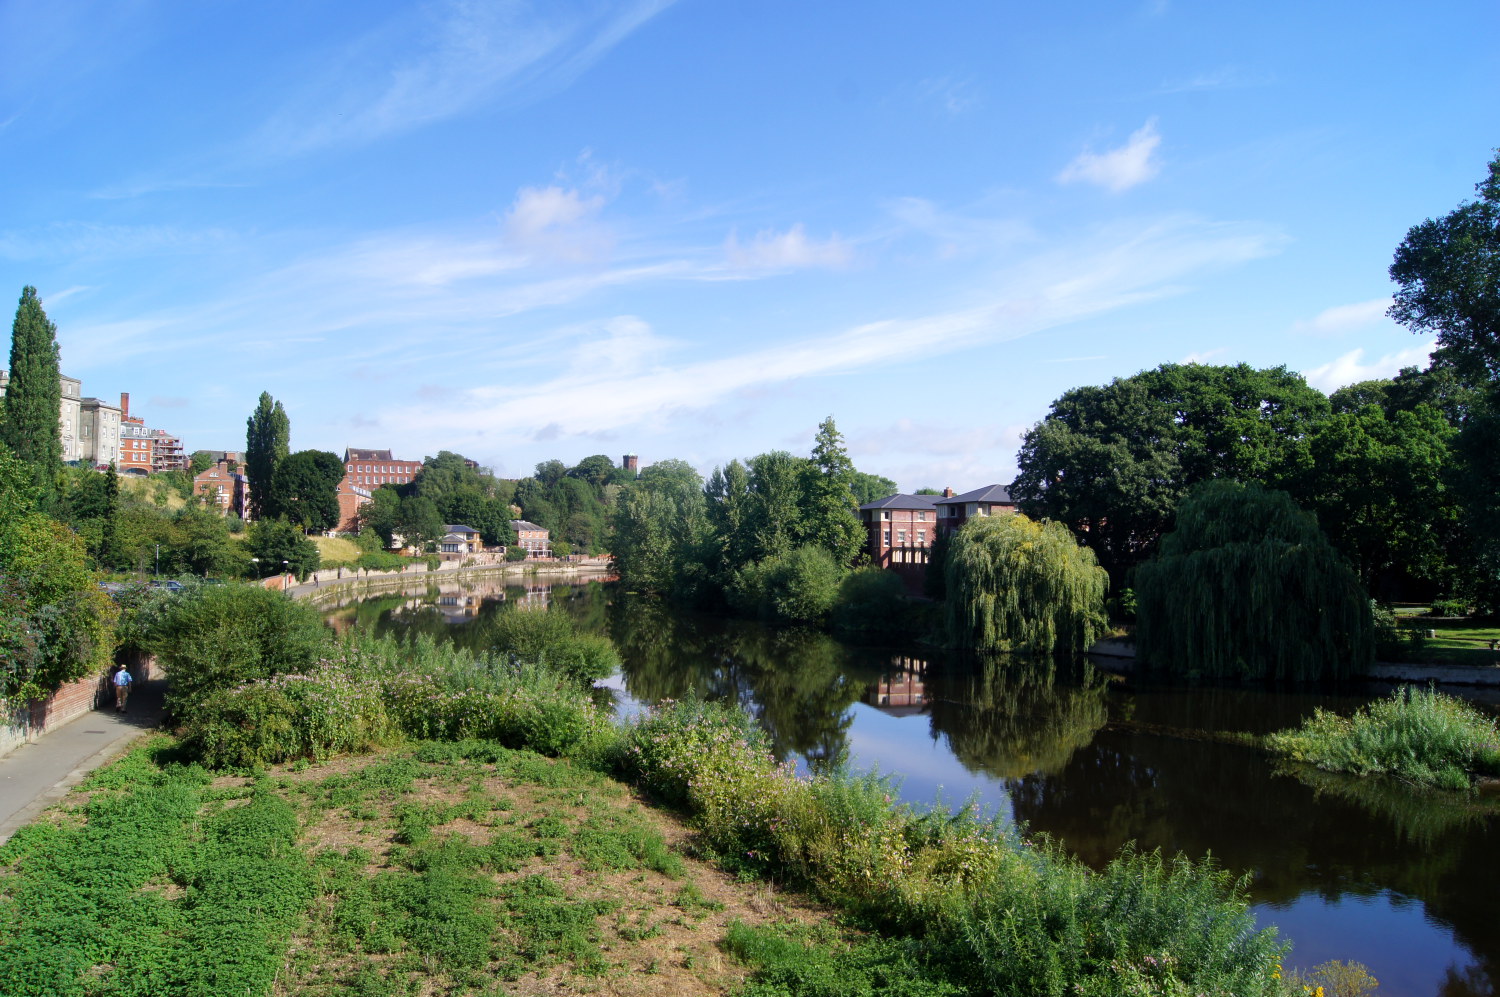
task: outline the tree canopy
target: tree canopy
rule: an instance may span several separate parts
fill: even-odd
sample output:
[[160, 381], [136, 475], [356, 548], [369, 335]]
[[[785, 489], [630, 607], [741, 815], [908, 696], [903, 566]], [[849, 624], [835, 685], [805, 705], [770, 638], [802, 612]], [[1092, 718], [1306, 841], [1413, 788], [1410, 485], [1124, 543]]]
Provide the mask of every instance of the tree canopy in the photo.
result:
[[246, 459], [246, 473], [249, 480], [249, 498], [252, 515], [256, 518], [271, 518], [277, 514], [273, 489], [274, 474], [280, 462], [288, 456], [290, 435], [289, 419], [281, 403], [274, 400], [268, 392], [261, 392], [256, 409], [247, 420]]
[[1389, 272], [1398, 289], [1388, 315], [1419, 334], [1436, 334], [1440, 348], [1434, 360], [1500, 380], [1500, 149], [1489, 163], [1487, 177], [1476, 185], [1479, 199], [1465, 202], [1439, 219], [1429, 219], [1411, 228], [1397, 250]]
[[1137, 657], [1142, 666], [1166, 673], [1214, 678], [1305, 680], [1345, 676], [1374, 659], [1373, 626], [1369, 601], [1352, 569], [1328, 541], [1311, 515], [1300, 510], [1287, 493], [1225, 479], [1201, 483], [1180, 506], [1173, 531], [1163, 537], [1158, 556], [1136, 569]]
[[270, 492], [270, 502], [276, 513], [306, 531], [327, 531], [339, 526], [338, 486], [346, 472], [341, 458], [331, 452], [308, 450], [287, 455], [276, 466]]
[[46, 316], [35, 287], [23, 288], [13, 324], [10, 358], [10, 382], [0, 410], [0, 441], [24, 464], [28, 466], [34, 479], [45, 490], [49, 490], [62, 458], [60, 419], [61, 394], [59, 349], [56, 339], [56, 327]]
[[1074, 388], [1055, 401], [1044, 420], [1026, 434], [1018, 459], [1020, 472], [1010, 488], [1024, 514], [1066, 522], [1093, 550], [1115, 579], [1150, 553], [1186, 492], [1198, 482], [1223, 477], [1279, 484], [1294, 479], [1310, 465], [1310, 432], [1330, 412], [1329, 399], [1283, 367], [1256, 369], [1247, 365], [1223, 366], [1169, 364], [1103, 385]]
[[945, 566], [945, 616], [948, 639], [956, 647], [984, 650], [1042, 653], [1084, 651], [1100, 637], [1107, 622], [1103, 607], [1109, 581], [1090, 550], [1080, 545], [1062, 523], [1036, 521], [1019, 514], [970, 519], [951, 539]]

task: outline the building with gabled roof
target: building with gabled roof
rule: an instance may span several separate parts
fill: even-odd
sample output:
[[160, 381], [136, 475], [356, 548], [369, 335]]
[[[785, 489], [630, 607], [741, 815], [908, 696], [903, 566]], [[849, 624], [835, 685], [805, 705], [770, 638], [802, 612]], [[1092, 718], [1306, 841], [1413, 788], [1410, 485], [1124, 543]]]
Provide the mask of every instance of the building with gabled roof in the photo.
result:
[[913, 575], [920, 574], [928, 560], [930, 548], [937, 535], [939, 515], [934, 496], [898, 494], [861, 505], [857, 513], [867, 532], [866, 550], [872, 565]]
[[1011, 496], [1007, 486], [992, 484], [957, 495], [952, 494], [952, 489], [945, 489], [945, 495], [936, 501], [942, 531], [947, 536], [961, 528], [971, 517], [1014, 514], [1017, 510], [1017, 503]]
[[517, 545], [526, 550], [530, 558], [551, 557], [550, 535], [547, 529], [531, 522], [517, 519], [508, 523], [517, 536]]

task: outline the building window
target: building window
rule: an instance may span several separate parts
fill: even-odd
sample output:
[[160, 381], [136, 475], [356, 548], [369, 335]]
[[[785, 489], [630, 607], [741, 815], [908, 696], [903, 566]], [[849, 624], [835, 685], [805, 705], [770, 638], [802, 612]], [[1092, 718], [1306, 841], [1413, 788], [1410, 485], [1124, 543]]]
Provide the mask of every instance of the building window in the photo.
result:
[[886, 521], [890, 520], [890, 512], [887, 510], [883, 510], [881, 513], [881, 518]]
[[907, 533], [904, 529], [903, 530], [898, 531], [898, 545], [905, 546]]
[[925, 511], [920, 511], [920, 509], [917, 513], [917, 521], [925, 521]]
[[889, 547], [891, 543], [891, 534], [890, 530], [885, 530], [883, 533], [883, 546]]
[[925, 530], [918, 530], [916, 533], [916, 539], [919, 546], [925, 545], [926, 535]]

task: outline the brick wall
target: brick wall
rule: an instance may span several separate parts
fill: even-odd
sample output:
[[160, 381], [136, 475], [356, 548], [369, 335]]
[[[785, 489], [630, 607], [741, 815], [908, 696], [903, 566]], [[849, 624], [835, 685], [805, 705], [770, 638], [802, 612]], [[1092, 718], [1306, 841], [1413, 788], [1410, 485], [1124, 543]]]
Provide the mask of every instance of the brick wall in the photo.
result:
[[[83, 678], [62, 686], [44, 700], [29, 706], [13, 706], [0, 699], [0, 756], [23, 744], [35, 741], [50, 731], [93, 710], [113, 703], [113, 692], [108, 675]], [[165, 673], [152, 657], [139, 656], [128, 664], [133, 677], [137, 682], [163, 678]]]

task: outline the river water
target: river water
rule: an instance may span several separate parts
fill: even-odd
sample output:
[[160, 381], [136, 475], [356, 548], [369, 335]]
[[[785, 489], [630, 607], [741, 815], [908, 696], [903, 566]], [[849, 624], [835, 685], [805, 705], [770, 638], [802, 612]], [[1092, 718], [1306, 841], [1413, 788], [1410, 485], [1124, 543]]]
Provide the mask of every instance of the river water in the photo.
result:
[[[695, 695], [740, 702], [760, 720], [781, 755], [812, 771], [840, 763], [895, 775], [902, 798], [917, 804], [974, 800], [1056, 838], [1088, 863], [1102, 864], [1126, 845], [1213, 859], [1247, 881], [1258, 917], [1296, 942], [1287, 964], [1307, 968], [1330, 959], [1358, 960], [1370, 968], [1386, 997], [1475, 997], [1500, 993], [1500, 794], [1465, 797], [1418, 793], [1401, 785], [1280, 767], [1262, 753], [1224, 736], [1226, 732], [1264, 733], [1294, 725], [1319, 706], [1346, 712], [1390, 689], [1366, 682], [1334, 690], [1302, 691], [1149, 685], [1109, 676], [1083, 661], [1056, 671], [1007, 659], [976, 661], [918, 648], [862, 648], [823, 635], [676, 611], [601, 584], [523, 585], [501, 581], [454, 583], [358, 601], [330, 613], [335, 626], [357, 625], [395, 634], [429, 633], [485, 651], [490, 620], [519, 607], [557, 606], [615, 641], [624, 661], [623, 673], [604, 684], [621, 713], [661, 700]], [[1454, 689], [1493, 714], [1500, 696]]]

